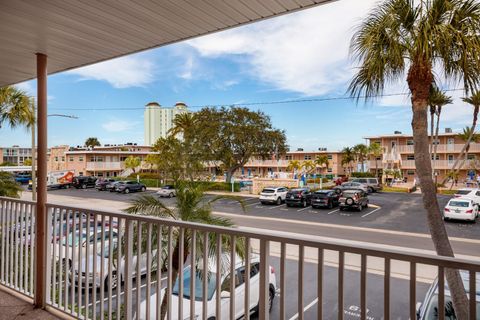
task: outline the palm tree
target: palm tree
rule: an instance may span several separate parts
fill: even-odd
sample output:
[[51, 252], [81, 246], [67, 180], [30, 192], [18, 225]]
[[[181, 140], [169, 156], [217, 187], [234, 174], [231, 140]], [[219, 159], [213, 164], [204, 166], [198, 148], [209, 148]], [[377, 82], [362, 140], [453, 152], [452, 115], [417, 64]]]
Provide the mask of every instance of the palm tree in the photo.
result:
[[329, 160], [327, 155], [317, 155], [314, 161], [315, 165], [321, 167], [322, 169], [325, 168], [328, 170], [329, 166]]
[[295, 172], [301, 169], [302, 168], [302, 164], [297, 160], [290, 160], [287, 166], [286, 170], [288, 171], [292, 171], [292, 176], [294, 176]]
[[312, 171], [316, 168], [316, 165], [314, 161], [310, 160], [305, 160], [307, 161], [303, 161], [302, 166], [305, 170], [306, 173], [310, 173]]
[[[433, 129], [434, 118], [431, 113], [431, 143], [432, 147], [431, 148], [433, 155], [433, 164], [435, 164], [437, 156], [438, 141], [439, 131], [439, 124], [442, 107], [453, 102], [452, 98], [446, 95], [446, 93], [440, 90], [436, 85], [432, 85], [430, 91], [429, 95], [429, 99], [430, 111], [432, 111], [432, 105], [434, 110], [434, 114], [436, 117], [435, 132]], [[432, 166], [435, 168], [435, 165]]]
[[194, 114], [189, 112], [183, 112], [185, 113], [180, 113], [175, 116], [173, 122], [173, 126], [169, 131], [168, 133], [173, 136], [181, 135], [184, 137], [189, 134], [189, 130], [192, 129], [195, 124], [196, 120]]
[[85, 144], [86, 147], [92, 147], [92, 148], [97, 146], [101, 146], [101, 144], [97, 138], [95, 137], [90, 137], [86, 139]]
[[137, 157], [130, 155], [130, 156], [126, 158], [124, 162], [125, 168], [130, 169], [132, 169], [133, 173], [135, 173], [135, 169], [141, 165], [141, 159]]
[[353, 151], [351, 147], [344, 147], [342, 150], [342, 158], [341, 162], [342, 166], [343, 166], [349, 169], [349, 173], [351, 174], [353, 170], [351, 165], [354, 160], [355, 162], [355, 156]]
[[0, 88], [0, 127], [6, 123], [12, 128], [15, 128], [21, 125], [30, 126], [35, 120], [33, 104], [33, 99], [24, 92], [11, 86], [8, 86]]
[[[455, 170], [456, 174], [462, 168], [463, 168], [468, 159], [468, 156], [472, 141], [474, 143], [478, 143], [480, 140], [480, 134], [473, 132], [472, 131], [471, 127], [465, 127], [462, 133], [457, 135], [462, 141], [466, 142], [465, 155], [461, 164], [457, 170]], [[460, 159], [461, 155], [459, 155]]]
[[375, 174], [377, 178], [378, 176], [378, 162], [377, 158], [383, 155], [383, 149], [379, 143], [373, 143], [369, 145], [368, 150], [368, 154], [373, 157], [374, 157], [375, 161]]
[[10, 197], [17, 198], [19, 197], [19, 193], [23, 190], [15, 180], [12, 174], [9, 173], [4, 171], [0, 171], [0, 196]]
[[[136, 214], [147, 215], [178, 220], [227, 227], [234, 227], [233, 222], [228, 218], [216, 216], [212, 215], [212, 203], [218, 200], [226, 198], [238, 200], [244, 209], [244, 203], [236, 197], [228, 196], [218, 196], [213, 199], [208, 201], [204, 199], [204, 189], [200, 184], [196, 184], [192, 182], [177, 182], [176, 187], [176, 208], [173, 210], [156, 197], [149, 195], [139, 197], [133, 200], [130, 207], [125, 210], [127, 213]], [[179, 269], [180, 263], [180, 257], [185, 262], [190, 253], [192, 233], [192, 229], [184, 229], [184, 236], [183, 257], [180, 256], [180, 240], [178, 232], [174, 234], [171, 271], [172, 273], [172, 283], [176, 282], [179, 273], [184, 271]], [[233, 250], [243, 259], [245, 255], [245, 238], [240, 238], [236, 239], [234, 248], [232, 247], [231, 238], [226, 236], [222, 236], [221, 245], [222, 252], [230, 252]], [[207, 251], [211, 257], [215, 255], [219, 248], [216, 247], [217, 242], [215, 233], [208, 233], [209, 238]], [[202, 233], [198, 232], [196, 239], [196, 243], [198, 256], [194, 257], [196, 261], [200, 260], [204, 245]], [[168, 296], [172, 293], [167, 291], [163, 298], [161, 306], [161, 319], [164, 319], [168, 308]], [[223, 261], [222, 265], [228, 265], [230, 261]], [[205, 259], [210, 257], [202, 257]]]
[[368, 147], [364, 144], [358, 144], [353, 147], [353, 151], [356, 157], [357, 163], [359, 163], [361, 164], [362, 172], [365, 172], [364, 162], [368, 154]]
[[[466, 0], [446, 0], [424, 1], [402, 0], [387, 0], [374, 7], [352, 38], [351, 49], [354, 57], [359, 63], [359, 68], [349, 87], [349, 93], [358, 99], [363, 95], [367, 99], [381, 94], [386, 84], [406, 78], [411, 97], [413, 115], [412, 124], [414, 140], [415, 162], [432, 239], [437, 253], [444, 256], [454, 256], [441, 215], [436, 195], [436, 187], [433, 182], [428, 133], [428, 102], [430, 85], [435, 79], [433, 68], [438, 66], [447, 80], [462, 80], [466, 93], [476, 90], [480, 83], [479, 75], [480, 69], [480, 6], [476, 1]], [[468, 319], [468, 302], [459, 272], [448, 269], [446, 276], [451, 292], [458, 319]]]

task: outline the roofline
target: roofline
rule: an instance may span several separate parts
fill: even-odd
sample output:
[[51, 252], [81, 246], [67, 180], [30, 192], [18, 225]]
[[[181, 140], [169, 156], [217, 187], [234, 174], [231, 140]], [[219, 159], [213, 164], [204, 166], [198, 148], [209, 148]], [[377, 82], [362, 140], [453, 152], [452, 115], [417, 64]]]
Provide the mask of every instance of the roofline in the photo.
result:
[[[369, 136], [365, 136], [361, 138], [364, 139], [370, 139], [389, 138], [393, 138], [397, 137], [404, 138], [413, 138], [413, 134], [385, 134], [387, 135]], [[456, 132], [448, 133], [447, 133], [443, 132], [445, 133], [440, 133], [437, 135], [442, 136], [455, 136], [461, 133]]]

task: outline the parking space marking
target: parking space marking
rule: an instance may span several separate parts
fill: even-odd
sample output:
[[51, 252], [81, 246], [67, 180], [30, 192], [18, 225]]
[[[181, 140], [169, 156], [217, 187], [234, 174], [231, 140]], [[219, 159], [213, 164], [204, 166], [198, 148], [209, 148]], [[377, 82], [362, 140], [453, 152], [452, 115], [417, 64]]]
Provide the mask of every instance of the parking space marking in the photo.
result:
[[[306, 306], [305, 307], [303, 311], [304, 311], [304, 313], [318, 302], [318, 298], [315, 298], [311, 303]], [[297, 312], [296, 314], [289, 319], [290, 320], [294, 320], [298, 319], [299, 315]]]
[[277, 205], [270, 208], [268, 209], [270, 210], [275, 209], [286, 205], [284, 204], [280, 204], [282, 205]]
[[258, 205], [258, 202], [256, 202], [249, 204], [245, 205], [245, 207], [256, 205]]
[[308, 205], [307, 207], [297, 210], [297, 212], [303, 211], [309, 209]]
[[337, 209], [332, 211], [331, 211], [327, 213], [329, 215], [336, 212], [340, 210], [341, 209]]
[[367, 216], [381, 209], [381, 207], [379, 207], [370, 212], [361, 216], [362, 218]]

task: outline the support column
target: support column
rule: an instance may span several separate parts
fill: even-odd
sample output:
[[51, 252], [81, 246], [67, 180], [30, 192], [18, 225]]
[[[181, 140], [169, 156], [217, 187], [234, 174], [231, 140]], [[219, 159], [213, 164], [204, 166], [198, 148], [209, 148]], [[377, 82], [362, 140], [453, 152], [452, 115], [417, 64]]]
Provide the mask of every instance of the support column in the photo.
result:
[[37, 116], [37, 139], [38, 137], [37, 162], [37, 197], [35, 227], [36, 235], [35, 244], [35, 282], [34, 303], [36, 308], [44, 308], [46, 304], [46, 272], [47, 274], [46, 265], [47, 260], [46, 253], [46, 236], [47, 216], [46, 212], [47, 190], [47, 55], [40, 53], [36, 53], [37, 65], [37, 99], [38, 103]]

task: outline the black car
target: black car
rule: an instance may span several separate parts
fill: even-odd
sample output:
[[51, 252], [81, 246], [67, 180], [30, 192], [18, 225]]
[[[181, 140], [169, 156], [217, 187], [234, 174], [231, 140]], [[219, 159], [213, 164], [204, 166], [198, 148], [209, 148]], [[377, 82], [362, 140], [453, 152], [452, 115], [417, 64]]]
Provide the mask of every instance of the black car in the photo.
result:
[[359, 189], [349, 189], [341, 191], [343, 192], [339, 200], [339, 209], [342, 211], [346, 209], [355, 209], [362, 212], [363, 209], [368, 207], [369, 201], [367, 194], [368, 193], [364, 191]]
[[311, 204], [311, 193], [309, 189], [307, 188], [295, 188], [297, 189], [292, 189], [287, 192], [286, 198], [285, 200], [287, 207], [296, 206], [300, 206], [305, 207]]
[[97, 178], [92, 176], [78, 176], [73, 178], [72, 184], [75, 188], [80, 189], [85, 189], [89, 187], [95, 187], [96, 182]]
[[125, 193], [127, 194], [131, 192], [142, 191], [142, 192], [146, 191], [146, 186], [143, 184], [139, 183], [135, 181], [120, 181], [115, 184], [115, 190], [116, 192]]
[[316, 208], [325, 207], [330, 208], [330, 209], [336, 206], [338, 206], [339, 202], [340, 195], [336, 192], [332, 190], [318, 190], [313, 193], [311, 197], [311, 202], [312, 208]]
[[107, 186], [112, 183], [116, 181], [117, 180], [111, 179], [99, 179], [96, 181], [95, 188], [99, 191], [105, 191], [107, 190]]

